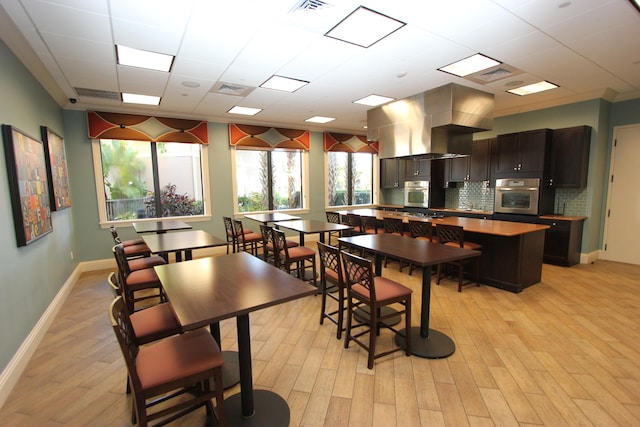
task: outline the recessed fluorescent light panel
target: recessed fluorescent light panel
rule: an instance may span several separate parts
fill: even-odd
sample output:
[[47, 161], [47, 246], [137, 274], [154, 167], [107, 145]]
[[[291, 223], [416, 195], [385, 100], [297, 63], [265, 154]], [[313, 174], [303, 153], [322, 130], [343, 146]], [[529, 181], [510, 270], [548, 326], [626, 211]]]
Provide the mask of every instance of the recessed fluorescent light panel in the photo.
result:
[[532, 94], [552, 89], [558, 88], [558, 86], [552, 83], [546, 81], [542, 81], [537, 83], [509, 90], [507, 92], [521, 96], [529, 95]]
[[438, 70], [461, 77], [463, 77], [494, 66], [501, 64], [500, 62], [480, 54], [475, 54], [475, 55], [438, 69]]
[[315, 116], [305, 120], [306, 122], [317, 123], [327, 123], [332, 121], [336, 119], [335, 118], [319, 116]]
[[293, 92], [304, 86], [310, 82], [301, 80], [285, 77], [274, 75], [262, 84], [260, 87], [265, 88], [283, 91], [289, 92]]
[[324, 35], [329, 37], [366, 48], [371, 46], [404, 26], [405, 23], [362, 6], [360, 6]]
[[116, 45], [118, 64], [128, 66], [154, 70], [166, 72], [170, 71], [173, 62], [174, 56], [152, 52]]
[[147, 105], [155, 105], [155, 106], [159, 105], [161, 97], [156, 96], [152, 96], [136, 94], [128, 93], [122, 93], [122, 101], [126, 103], [140, 104]]
[[640, 12], [640, 0], [629, 0], [632, 5]]
[[238, 106], [235, 106], [229, 110], [228, 113], [244, 115], [253, 116], [263, 110], [259, 108], [242, 107]]
[[370, 95], [368, 96], [355, 101], [353, 101], [353, 103], [366, 105], [369, 106], [377, 106], [395, 100], [395, 98], [391, 98], [383, 96], [375, 95]]

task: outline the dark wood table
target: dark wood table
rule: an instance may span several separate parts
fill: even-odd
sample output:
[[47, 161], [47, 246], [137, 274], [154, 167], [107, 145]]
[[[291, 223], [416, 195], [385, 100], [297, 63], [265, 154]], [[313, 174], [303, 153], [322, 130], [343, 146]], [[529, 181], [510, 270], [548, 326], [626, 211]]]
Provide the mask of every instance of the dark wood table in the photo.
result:
[[270, 213], [248, 214], [244, 215], [245, 218], [250, 219], [266, 224], [270, 222], [277, 222], [282, 221], [295, 220], [300, 219], [300, 217], [294, 216], [288, 214], [276, 212]]
[[172, 252], [175, 253], [176, 262], [180, 262], [183, 258], [182, 254], [184, 253], [184, 260], [192, 260], [192, 250], [218, 246], [226, 246], [226, 240], [221, 239], [201, 230], [190, 230], [172, 233], [150, 234], [144, 234], [142, 238], [150, 249], [152, 253], [163, 255], [167, 260], [167, 254]]
[[159, 277], [168, 300], [172, 306], [176, 317], [184, 330], [191, 330], [214, 324], [236, 316], [239, 354], [241, 392], [225, 399], [225, 410], [228, 425], [252, 425], [289, 426], [289, 407], [284, 399], [271, 391], [253, 389], [249, 319], [248, 313], [317, 293], [316, 288], [273, 266], [245, 252], [205, 258], [154, 267]]
[[[412, 354], [421, 357], [434, 359], [447, 357], [455, 351], [455, 344], [452, 339], [443, 333], [429, 328], [431, 281], [431, 266], [443, 263], [480, 256], [481, 252], [458, 248], [397, 235], [385, 233], [347, 237], [338, 239], [341, 245], [345, 244], [358, 247], [375, 253], [375, 273], [381, 276], [383, 256], [390, 256], [422, 267], [422, 291], [420, 327], [411, 327], [412, 347]], [[404, 338], [398, 334], [395, 341], [400, 345], [404, 345]]]
[[132, 225], [137, 233], [165, 233], [169, 231], [183, 230], [192, 229], [192, 226], [182, 221], [176, 220], [160, 220], [156, 221], [147, 221], [133, 222]]
[[276, 229], [281, 227], [300, 232], [299, 233], [299, 241], [301, 246], [304, 246], [304, 238], [305, 234], [310, 234], [319, 233], [319, 239], [323, 244], [325, 241], [325, 233], [336, 231], [342, 231], [352, 229], [354, 228], [348, 225], [332, 223], [323, 221], [311, 220], [290, 220], [288, 221], [280, 221], [275, 223]]

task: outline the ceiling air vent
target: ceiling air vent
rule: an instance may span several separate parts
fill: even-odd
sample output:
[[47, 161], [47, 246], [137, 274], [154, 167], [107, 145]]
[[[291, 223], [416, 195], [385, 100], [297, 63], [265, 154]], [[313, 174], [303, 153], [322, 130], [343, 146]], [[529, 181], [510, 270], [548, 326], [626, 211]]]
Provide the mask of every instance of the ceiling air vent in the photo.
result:
[[253, 91], [254, 87], [244, 86], [244, 85], [221, 82], [218, 82], [211, 90], [210, 92], [228, 95], [237, 96], [246, 96]]
[[120, 94], [117, 92], [101, 90], [84, 88], [74, 88], [78, 96], [99, 98], [116, 100], [120, 100]]
[[332, 5], [323, 1], [319, 0], [299, 0], [289, 12], [292, 13], [299, 11], [312, 11], [320, 9], [328, 6], [332, 6]]
[[504, 68], [498, 68], [488, 72], [480, 74], [475, 75], [475, 78], [488, 82], [490, 82], [504, 78], [512, 75], [512, 72]]

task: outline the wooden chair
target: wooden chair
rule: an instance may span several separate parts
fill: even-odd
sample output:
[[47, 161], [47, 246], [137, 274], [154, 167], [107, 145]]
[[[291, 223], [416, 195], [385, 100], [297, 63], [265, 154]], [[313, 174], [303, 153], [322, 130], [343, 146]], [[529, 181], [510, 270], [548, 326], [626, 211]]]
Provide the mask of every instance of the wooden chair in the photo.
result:
[[[319, 242], [317, 242], [320, 265], [320, 291], [322, 296], [321, 307], [320, 324], [323, 324], [325, 318], [329, 320], [337, 325], [337, 331], [336, 338], [341, 339], [343, 330], [345, 305], [344, 302], [344, 280], [340, 256], [340, 250], [336, 247]], [[327, 297], [337, 302], [337, 309], [328, 311], [326, 305]], [[334, 287], [335, 294], [331, 291]]]
[[147, 257], [151, 256], [151, 251], [142, 238], [122, 241], [119, 236], [117, 230], [114, 225], [110, 225], [110, 231], [115, 244], [123, 244], [124, 248], [124, 252], [127, 258]]
[[[437, 237], [433, 235], [433, 227], [431, 223], [426, 221], [413, 220], [409, 220], [408, 223], [409, 232], [411, 237], [416, 239], [421, 240], [432, 242], [437, 241]], [[412, 275], [415, 266], [412, 263], [410, 266], [409, 275]]]
[[[409, 332], [411, 327], [411, 289], [397, 282], [374, 274], [372, 261], [343, 251], [341, 255], [346, 286], [347, 304], [347, 321], [344, 345], [346, 349], [352, 340], [368, 352], [368, 368], [373, 369], [374, 360], [400, 350], [404, 350], [407, 356], [411, 356], [411, 336]], [[395, 333], [405, 337], [405, 347], [396, 347], [376, 354], [376, 338], [382, 327], [389, 329]], [[399, 315], [405, 314], [405, 333], [401, 333], [392, 326], [384, 323], [385, 319]], [[402, 305], [404, 309], [385, 315], [381, 315], [381, 308], [396, 303]], [[366, 310], [370, 313], [367, 320], [359, 321], [354, 312], [359, 309]], [[359, 338], [366, 334], [370, 335], [367, 343]], [[365, 329], [354, 334], [353, 330], [361, 327]]]
[[374, 216], [361, 216], [362, 229], [365, 234], [377, 234], [385, 232], [384, 228], [378, 228], [378, 219]]
[[[383, 217], [384, 232], [387, 233], [394, 234], [402, 236], [405, 236], [403, 220], [399, 218]], [[402, 271], [404, 264], [402, 260], [397, 260], [399, 264], [399, 270], [397, 271]], [[384, 267], [387, 267], [388, 262], [390, 258], [385, 255], [384, 262]]]
[[[341, 221], [340, 214], [336, 212], [332, 212], [328, 211], [327, 210], [326, 215], [327, 222], [338, 224], [341, 224]], [[337, 238], [342, 237], [343, 233], [339, 231], [335, 231], [333, 232], [329, 232], [328, 244], [332, 244], [332, 237], [336, 237]]]
[[[263, 260], [275, 266], [275, 259], [273, 239], [273, 235], [272, 231], [273, 227], [265, 224], [260, 224], [261, 233], [263, 240]], [[296, 247], [300, 245], [297, 242], [290, 240], [286, 240], [287, 247]]]
[[284, 232], [272, 227], [275, 261], [275, 265], [279, 268], [283, 269], [289, 273], [293, 270], [299, 279], [304, 280], [306, 270], [311, 268], [313, 273], [312, 280], [315, 285], [316, 281], [316, 252], [312, 249], [304, 246], [288, 247], [286, 243], [286, 236]]
[[[464, 237], [463, 227], [459, 226], [442, 224], [436, 224], [436, 231], [439, 242], [445, 245], [467, 249], [479, 250], [483, 247], [479, 244], [470, 242], [465, 242]], [[475, 281], [478, 287], [480, 285], [479, 280], [480, 257], [471, 258], [450, 263], [449, 264], [457, 267], [458, 271], [458, 292], [461, 292], [462, 286], [474, 282], [470, 281], [465, 283], [463, 282], [464, 274], [464, 265], [468, 262], [475, 262], [476, 266], [476, 279]], [[443, 265], [439, 263], [437, 271], [437, 284], [440, 284], [440, 280], [443, 272]]]
[[248, 252], [255, 256], [258, 256], [258, 251], [262, 246], [263, 238], [261, 234], [250, 232], [244, 232], [242, 221], [233, 219], [233, 228], [235, 232], [237, 239], [237, 244], [238, 250], [241, 250], [245, 252]]
[[[130, 313], [134, 311], [135, 303], [139, 301], [157, 298], [164, 302], [164, 293], [159, 279], [153, 268], [149, 268], [133, 271], [130, 268], [124, 252], [124, 248], [122, 244], [118, 244], [113, 247], [113, 252], [118, 268], [118, 278], [120, 285], [121, 292], [126, 295], [125, 299]], [[149, 294], [136, 298], [135, 295], [137, 291], [158, 289], [158, 294]]]
[[[140, 427], [146, 427], [149, 421], [160, 419], [162, 425], [175, 420], [203, 406], [206, 406], [207, 414], [216, 418], [218, 425], [225, 426], [226, 422], [224, 413], [222, 372], [223, 356], [217, 344], [207, 329], [200, 329], [180, 335], [175, 335], [142, 347], [137, 344], [131, 323], [123, 300], [120, 295], [112, 302], [109, 313], [112, 326], [124, 358], [133, 392], [132, 423], [138, 422]], [[156, 412], [150, 412], [159, 403], [163, 404]], [[215, 397], [217, 409], [213, 407], [211, 399]], [[215, 387], [211, 389], [211, 377], [214, 381]]]
[[343, 216], [345, 223], [350, 226], [354, 228], [343, 233], [351, 236], [364, 234], [364, 230], [362, 224], [362, 220], [360, 215], [352, 214], [347, 214]]

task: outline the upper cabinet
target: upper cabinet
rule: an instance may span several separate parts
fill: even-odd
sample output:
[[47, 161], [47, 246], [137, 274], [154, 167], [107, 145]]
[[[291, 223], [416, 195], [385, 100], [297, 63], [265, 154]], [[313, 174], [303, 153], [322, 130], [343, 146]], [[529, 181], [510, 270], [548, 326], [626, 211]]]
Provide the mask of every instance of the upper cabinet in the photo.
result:
[[431, 174], [431, 160], [427, 159], [407, 159], [405, 166], [405, 181], [429, 181]]
[[454, 158], [446, 160], [445, 181], [450, 182], [475, 181], [485, 181], [489, 180], [490, 148], [490, 139], [474, 141], [472, 145], [472, 155], [465, 157]]
[[586, 126], [573, 127], [553, 130], [552, 140], [551, 161], [549, 182], [549, 186], [555, 188], [586, 188], [587, 180], [589, 155], [591, 135], [591, 127]]
[[526, 177], [545, 177], [547, 174], [548, 159], [550, 155], [552, 130], [548, 129], [537, 130], [501, 135], [498, 136], [496, 142], [492, 161], [495, 178]]
[[381, 188], [404, 188], [405, 172], [405, 160], [397, 158], [380, 159], [380, 170]]

